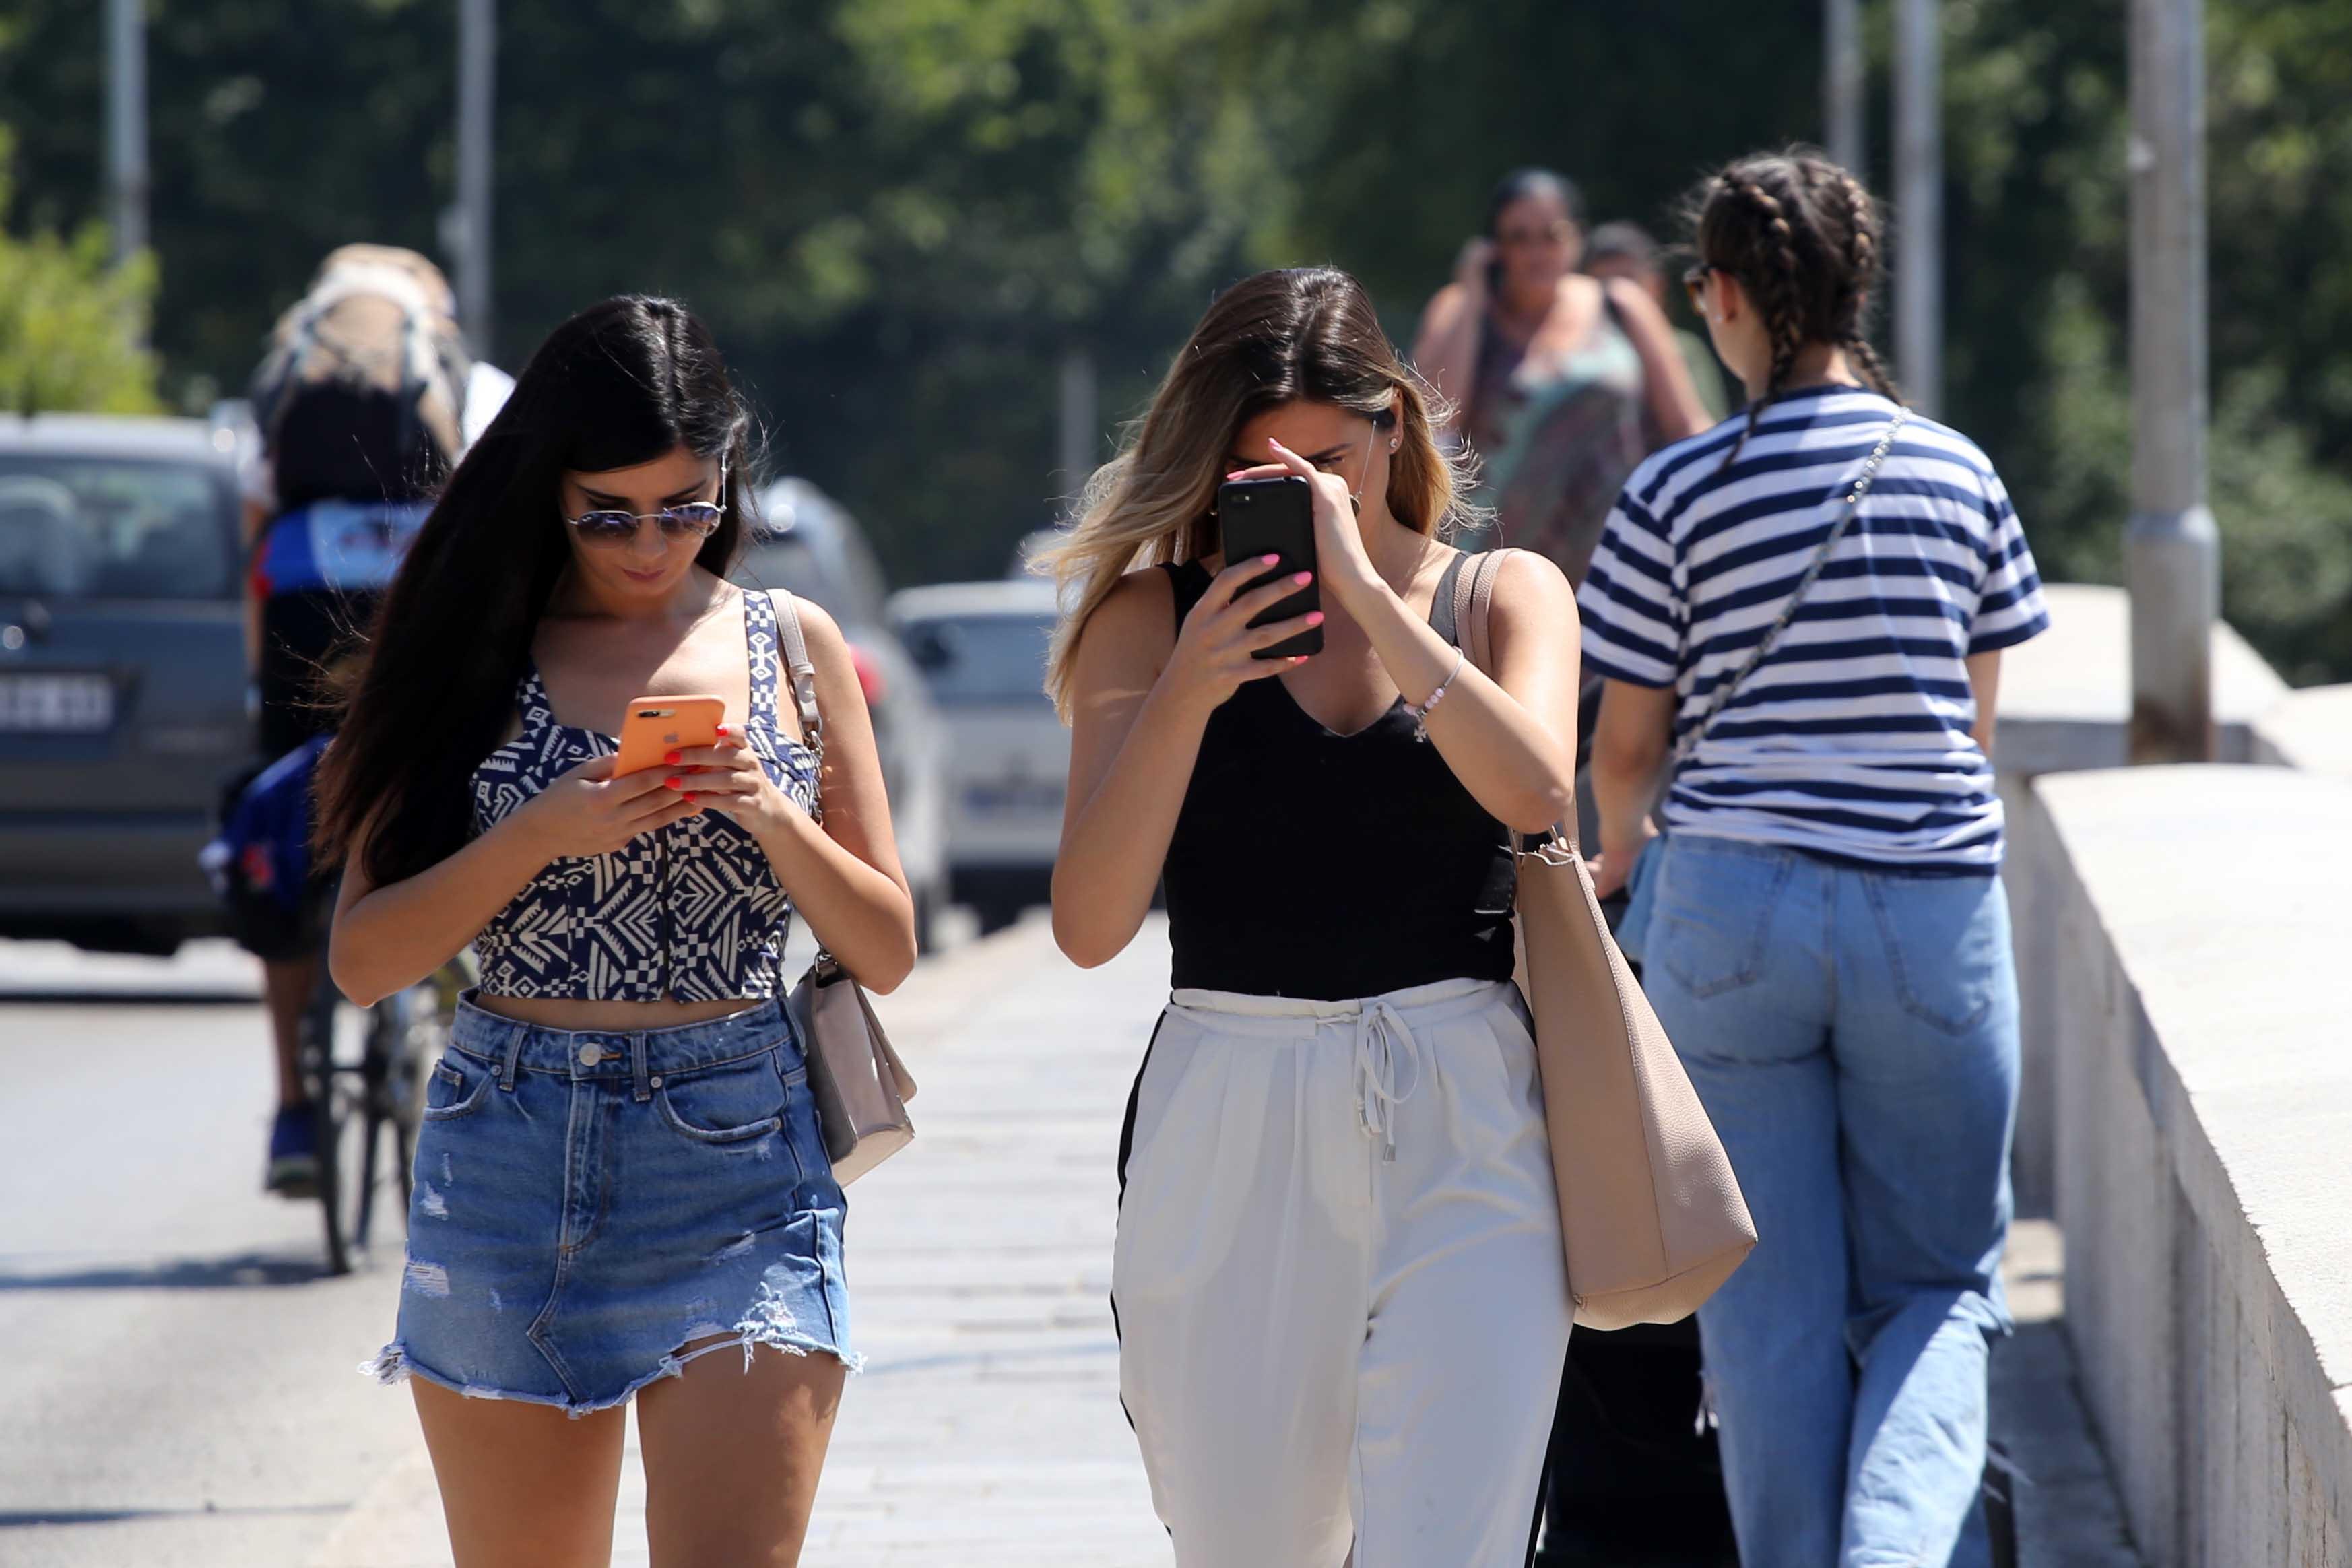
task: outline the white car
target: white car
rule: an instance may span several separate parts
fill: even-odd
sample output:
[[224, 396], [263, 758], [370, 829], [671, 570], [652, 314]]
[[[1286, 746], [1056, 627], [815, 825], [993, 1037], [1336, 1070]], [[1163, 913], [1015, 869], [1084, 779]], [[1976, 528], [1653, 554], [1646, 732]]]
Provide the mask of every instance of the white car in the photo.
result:
[[890, 621], [927, 679], [948, 731], [948, 851], [951, 898], [974, 909], [985, 931], [1011, 923], [1026, 906], [1047, 901], [1061, 827], [1070, 743], [1067, 731], [1043, 690], [1046, 654], [1057, 615], [1053, 584], [1032, 579], [936, 585], [903, 590], [890, 598]]

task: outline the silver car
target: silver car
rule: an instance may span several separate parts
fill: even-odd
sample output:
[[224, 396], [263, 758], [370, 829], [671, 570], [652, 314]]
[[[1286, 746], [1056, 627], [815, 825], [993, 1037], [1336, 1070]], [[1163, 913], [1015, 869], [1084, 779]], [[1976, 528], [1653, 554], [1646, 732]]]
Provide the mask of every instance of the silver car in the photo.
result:
[[196, 861], [225, 781], [249, 760], [233, 436], [191, 419], [40, 415], [0, 417], [0, 936], [60, 937], [94, 947], [168, 953], [185, 936], [220, 929], [218, 904]]
[[948, 839], [951, 885], [956, 900], [974, 907], [984, 931], [1010, 923], [1027, 906], [1046, 901], [1062, 826], [1070, 737], [1044, 690], [1045, 658], [1057, 615], [1055, 588], [1040, 579], [935, 585], [904, 590], [890, 599], [891, 620], [928, 678], [950, 734]]
[[935, 919], [948, 894], [944, 782], [947, 739], [922, 673], [887, 622], [884, 575], [855, 520], [826, 494], [803, 479], [785, 479], [768, 486], [759, 500], [760, 521], [733, 579], [744, 586], [785, 589], [819, 604], [838, 622], [848, 643], [872, 720], [903, 868], [914, 893], [919, 948], [933, 946]]

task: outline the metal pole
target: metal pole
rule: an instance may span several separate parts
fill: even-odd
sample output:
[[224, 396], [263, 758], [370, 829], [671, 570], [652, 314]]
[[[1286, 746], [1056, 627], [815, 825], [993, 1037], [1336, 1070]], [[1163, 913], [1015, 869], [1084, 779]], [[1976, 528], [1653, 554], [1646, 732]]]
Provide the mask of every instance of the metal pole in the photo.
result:
[[1939, 0], [1896, 0], [1895, 162], [1897, 248], [1895, 300], [1896, 370], [1907, 395], [1920, 411], [1932, 416], [1940, 410], [1943, 316]]
[[2207, 500], [2208, 353], [2202, 21], [2202, 0], [2133, 0], [2131, 10], [2131, 368], [2134, 425], [2133, 513], [2126, 531], [2126, 574], [2130, 595], [2132, 707], [2130, 757], [2136, 763], [2211, 761], [2216, 752], [2211, 707], [2210, 627], [2219, 612], [2219, 539]]
[[1865, 78], [1860, 24], [1860, 0], [1824, 0], [1824, 120], [1827, 151], [1838, 163], [1866, 180], [1866, 123], [1864, 109]]
[[1096, 371], [1091, 353], [1078, 346], [1066, 351], [1060, 370], [1059, 472], [1057, 493], [1073, 497], [1081, 490], [1097, 465], [1099, 439]]
[[461, 321], [475, 353], [490, 358], [494, 336], [492, 278], [493, 135], [495, 100], [496, 0], [459, 0], [457, 134], [456, 231], [458, 268], [457, 289]]
[[115, 260], [120, 264], [145, 248], [148, 243], [148, 205], [150, 184], [147, 142], [143, 0], [108, 0], [108, 121], [109, 204]]

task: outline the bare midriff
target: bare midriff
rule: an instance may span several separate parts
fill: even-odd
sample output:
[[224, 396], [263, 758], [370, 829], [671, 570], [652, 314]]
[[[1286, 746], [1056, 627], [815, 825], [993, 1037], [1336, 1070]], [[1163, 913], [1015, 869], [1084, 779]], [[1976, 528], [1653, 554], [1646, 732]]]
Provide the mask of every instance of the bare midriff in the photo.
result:
[[764, 1005], [764, 998], [723, 998], [698, 1001], [603, 1001], [565, 998], [503, 996], [484, 994], [473, 998], [483, 1010], [536, 1026], [558, 1030], [626, 1032], [681, 1026], [711, 1021]]

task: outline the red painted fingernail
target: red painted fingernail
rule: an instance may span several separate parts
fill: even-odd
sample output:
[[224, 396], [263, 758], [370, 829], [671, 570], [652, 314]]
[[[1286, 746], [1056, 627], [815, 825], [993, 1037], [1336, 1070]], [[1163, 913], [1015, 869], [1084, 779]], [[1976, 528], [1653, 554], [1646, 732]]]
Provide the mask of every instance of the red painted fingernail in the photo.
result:
[[688, 803], [695, 803], [698, 797], [695, 792], [688, 791], [684, 794], [682, 798]]
[[1325, 617], [1324, 613], [1318, 610], [1308, 613], [1305, 619], [1308, 626], [1318, 626], [1324, 623]]
[[664, 763], [674, 765], [682, 762], [682, 752], [674, 750], [665, 753]]
[[735, 732], [733, 726], [721, 724], [716, 727], [716, 734], [722, 738], [731, 738]]
[[1292, 581], [1296, 584], [1303, 585], [1311, 582], [1313, 578], [1313, 573], [1309, 571], [1301, 571], [1294, 575]]
[[682, 783], [681, 778], [676, 775], [672, 775], [666, 778], [664, 782], [666, 786], [674, 790], [680, 788]]

